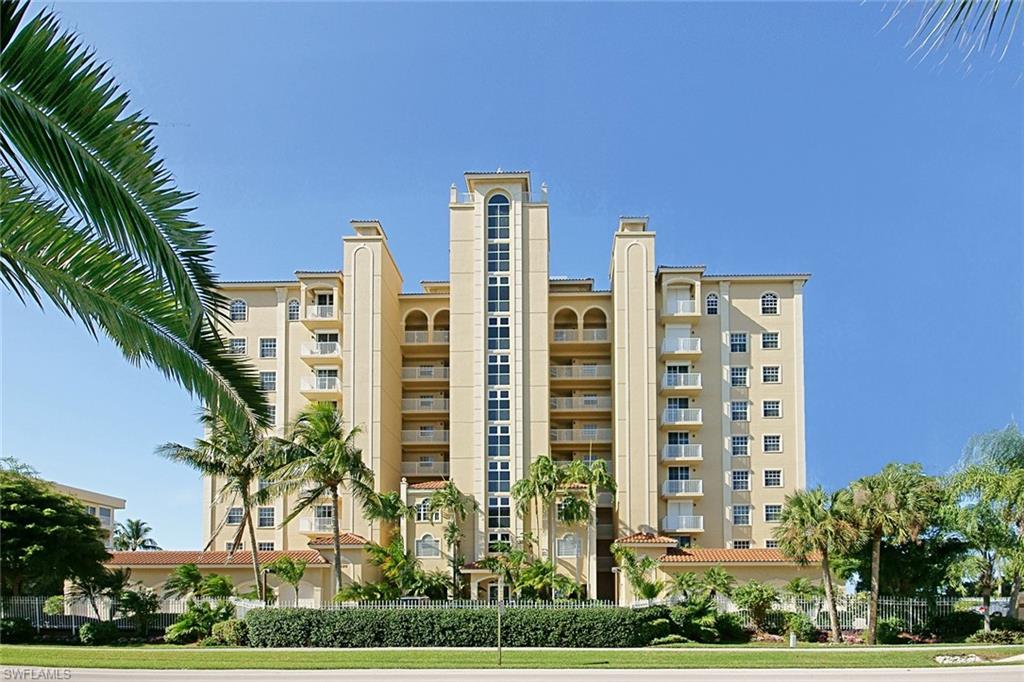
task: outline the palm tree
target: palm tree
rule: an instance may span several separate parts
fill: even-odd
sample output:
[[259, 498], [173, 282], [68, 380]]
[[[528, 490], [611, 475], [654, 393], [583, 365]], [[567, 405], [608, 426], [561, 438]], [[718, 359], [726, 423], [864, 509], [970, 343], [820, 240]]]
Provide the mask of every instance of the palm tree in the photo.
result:
[[542, 511], [546, 518], [549, 530], [547, 534], [548, 556], [554, 558], [555, 512], [555, 504], [563, 479], [560, 468], [549, 455], [541, 455], [530, 464], [527, 476], [520, 479], [511, 487], [511, 493], [516, 502], [517, 513], [524, 519], [532, 506], [534, 519], [539, 530], [541, 525]]
[[[72, 577], [68, 589], [68, 600], [71, 604], [82, 602], [88, 603], [92, 607], [97, 619], [102, 619], [99, 607], [99, 600], [106, 598], [113, 599], [123, 591], [130, 583], [130, 569], [117, 569], [111, 570], [101, 567], [99, 571], [89, 575]], [[109, 611], [113, 611], [112, 602]]]
[[650, 556], [645, 555], [641, 557], [631, 548], [616, 544], [612, 546], [612, 552], [615, 559], [633, 589], [635, 596], [643, 599], [652, 600], [657, 598], [666, 587], [664, 582], [655, 578], [648, 579], [648, 574], [657, 568], [658, 562]]
[[[600, 458], [588, 463], [578, 459], [559, 469], [562, 492], [567, 494], [557, 509], [557, 520], [568, 525], [580, 525], [585, 527], [589, 533], [591, 523], [594, 519], [594, 509], [597, 504], [598, 490], [604, 490], [612, 493], [616, 492], [616, 483], [607, 470], [607, 463]], [[578, 550], [576, 560], [576, 584], [581, 584], [581, 566], [582, 552]]]
[[787, 582], [782, 589], [783, 593], [797, 600], [803, 600], [807, 601], [815, 599], [821, 596], [822, 592], [822, 588], [814, 584], [807, 577], [796, 577]]
[[867, 534], [872, 544], [872, 561], [868, 627], [865, 640], [870, 644], [875, 643], [879, 590], [879, 574], [882, 537], [888, 537], [895, 545], [916, 539], [919, 533], [928, 526], [939, 506], [942, 491], [937, 480], [924, 474], [920, 464], [902, 464], [890, 463], [885, 466], [880, 473], [864, 477], [854, 482], [851, 486], [853, 497], [853, 514], [862, 530]]
[[953, 48], [963, 51], [967, 56], [990, 48], [990, 53], [1002, 61], [1012, 44], [1017, 23], [1022, 13], [1020, 2], [1009, 1], [1003, 2], [988, 0], [928, 0], [922, 3], [916, 3], [909, 0], [899, 0], [894, 6], [889, 22], [893, 21], [903, 10], [910, 6], [920, 7], [921, 13], [908, 44], [915, 45], [914, 54], [923, 53], [922, 60], [933, 52]]
[[358, 426], [346, 432], [339, 413], [332, 405], [314, 402], [303, 409], [291, 427], [288, 439], [275, 440], [275, 449], [279, 454], [281, 465], [276, 475], [280, 480], [266, 489], [275, 493], [301, 491], [298, 501], [290, 514], [282, 522], [283, 526], [328, 495], [333, 503], [332, 526], [336, 591], [342, 588], [340, 528], [338, 510], [341, 491], [346, 488], [362, 507], [373, 499], [373, 472], [363, 463], [361, 450], [355, 446], [355, 439], [360, 432]]
[[121, 551], [154, 550], [160, 550], [159, 545], [149, 535], [152, 529], [147, 523], [139, 519], [127, 519], [122, 523], [116, 523], [113, 541], [114, 549]]
[[[271, 498], [270, 489], [256, 490], [259, 480], [270, 478], [277, 467], [274, 455], [261, 431], [246, 422], [240, 428], [220, 416], [207, 411], [200, 418], [209, 436], [205, 439], [197, 439], [192, 447], [169, 442], [157, 448], [157, 454], [175, 462], [184, 464], [207, 476], [219, 478], [224, 482], [213, 499], [214, 505], [229, 501], [226, 509], [236, 506], [242, 507], [243, 517], [231, 546], [238, 547], [244, 534], [248, 530], [252, 568], [260, 599], [265, 600], [262, 584], [252, 508]], [[226, 512], [217, 531], [228, 521]], [[218, 535], [216, 531], [207, 545], [206, 550]]]
[[431, 512], [439, 512], [445, 521], [444, 534], [444, 539], [449, 550], [452, 575], [451, 580], [453, 599], [462, 593], [459, 572], [462, 561], [460, 550], [463, 535], [462, 530], [462, 524], [466, 521], [469, 511], [476, 509], [476, 502], [463, 494], [451, 480], [447, 480], [444, 486], [431, 494], [428, 502]]
[[221, 336], [226, 305], [210, 263], [213, 252], [209, 231], [190, 218], [194, 194], [179, 190], [158, 156], [153, 134], [154, 123], [138, 112], [128, 114], [131, 99], [110, 77], [110, 71], [73, 32], [63, 30], [52, 11], [45, 9], [26, 21], [28, 2], [3, 0], [0, 4], [0, 182], [0, 281], [23, 302], [48, 300], [65, 314], [82, 322], [90, 333], [104, 332], [133, 364], [150, 363], [237, 426], [243, 422], [269, 424], [268, 410], [253, 368], [228, 352]]
[[175, 567], [164, 584], [164, 597], [180, 599], [188, 598], [199, 593], [203, 577], [196, 564], [192, 563], [186, 563]]
[[697, 574], [690, 572], [682, 572], [673, 576], [669, 588], [669, 595], [687, 601], [701, 593], [702, 589], [701, 581]]
[[276, 575], [284, 582], [292, 586], [294, 593], [296, 606], [298, 606], [299, 594], [299, 587], [305, 572], [307, 565], [306, 561], [293, 559], [288, 556], [281, 556], [266, 566], [266, 568]]
[[398, 492], [394, 491], [371, 494], [364, 503], [362, 510], [364, 518], [369, 521], [381, 521], [387, 523], [398, 523], [403, 518], [411, 516], [415, 510], [404, 502]]
[[719, 594], [726, 596], [731, 595], [736, 582], [734, 577], [721, 567], [716, 565], [707, 569], [701, 579], [702, 587], [711, 598], [715, 598]]
[[783, 555], [804, 566], [816, 557], [819, 562], [830, 621], [832, 640], [838, 644], [842, 641], [830, 562], [832, 558], [847, 552], [859, 543], [862, 538], [861, 530], [851, 516], [852, 508], [852, 498], [848, 489], [827, 493], [819, 486], [812, 489], [796, 492], [786, 497], [780, 521], [773, 534]]

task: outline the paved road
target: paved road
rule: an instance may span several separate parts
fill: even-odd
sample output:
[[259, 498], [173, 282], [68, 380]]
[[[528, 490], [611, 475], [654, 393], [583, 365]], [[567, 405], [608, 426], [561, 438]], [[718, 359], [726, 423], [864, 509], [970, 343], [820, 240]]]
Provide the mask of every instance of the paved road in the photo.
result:
[[1024, 682], [1024, 667], [1015, 666], [914, 669], [843, 669], [809, 670], [805, 669], [713, 670], [504, 670], [325, 670], [321, 671], [249, 670], [202, 671], [193, 670], [173, 671], [69, 669], [67, 676], [18, 676], [10, 674], [16, 669], [4, 666], [2, 680], [25, 679], [61, 679], [76, 682], [315, 682], [323, 680], [340, 681], [405, 682], [412, 678], [419, 682], [479, 682], [482, 678], [490, 682], [519, 682], [555, 679], [561, 682], [626, 682], [656, 680], [663, 682], [674, 680], [713, 680], [717, 682], [813, 681], [872, 682], [893, 679], [912, 682]]

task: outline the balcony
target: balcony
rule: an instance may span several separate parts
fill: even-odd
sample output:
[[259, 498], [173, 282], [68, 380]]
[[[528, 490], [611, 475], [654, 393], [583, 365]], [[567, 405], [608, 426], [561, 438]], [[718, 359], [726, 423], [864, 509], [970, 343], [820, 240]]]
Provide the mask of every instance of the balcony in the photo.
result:
[[703, 516], [666, 516], [661, 519], [662, 532], [703, 532], [704, 528], [703, 520]]
[[698, 315], [698, 310], [697, 305], [695, 300], [669, 300], [665, 302], [661, 315], [672, 317], [687, 316]]
[[427, 413], [436, 412], [448, 412], [449, 408], [449, 400], [445, 398], [415, 398], [411, 399], [402, 399], [402, 408], [403, 412]]
[[611, 442], [612, 438], [612, 428], [603, 428], [589, 429], [585, 428], [583, 429], [551, 429], [550, 436], [552, 443], [579, 443], [602, 442]]
[[612, 400], [610, 396], [583, 396], [579, 397], [554, 397], [550, 399], [550, 409], [553, 411], [575, 411], [579, 412], [598, 411], [609, 411], [612, 407]]
[[402, 367], [401, 374], [403, 380], [411, 381], [428, 382], [434, 381], [447, 383], [450, 371], [449, 367], [441, 366], [409, 366]]
[[402, 476], [449, 476], [449, 463], [440, 461], [403, 461], [401, 466]]
[[308, 305], [306, 308], [306, 314], [304, 319], [316, 321], [319, 320], [336, 320], [336, 309], [334, 305]]
[[571, 343], [575, 342], [588, 343], [604, 343], [609, 341], [609, 330], [606, 328], [592, 328], [579, 330], [575, 328], [570, 328], [566, 329], [553, 329], [553, 343]]
[[404, 343], [407, 345], [449, 345], [450, 334], [449, 330], [436, 330], [432, 331], [422, 330], [417, 330], [413, 331], [404, 331]]
[[610, 365], [587, 365], [556, 365], [550, 367], [550, 379], [557, 381], [596, 381], [605, 382], [610, 379], [612, 374]]
[[702, 454], [702, 444], [667, 444], [663, 446], [661, 456], [662, 461], [671, 462], [701, 461], [703, 459]]
[[703, 494], [702, 479], [689, 479], [687, 480], [666, 480], [663, 484], [661, 493], [663, 497], [675, 497], [698, 496]]
[[661, 422], [662, 426], [674, 426], [678, 425], [693, 426], [698, 426], [702, 424], [702, 410], [699, 408], [668, 408], [663, 411]]
[[664, 340], [662, 347], [662, 355], [688, 355], [701, 353], [701, 339], [698, 337], [691, 337], [687, 338], [668, 338]]
[[299, 532], [306, 534], [314, 534], [333, 533], [333, 518], [316, 518], [306, 517], [299, 519]]
[[666, 372], [662, 377], [661, 387], [663, 391], [677, 392], [696, 391], [702, 389], [702, 377], [700, 373], [670, 373]]
[[340, 379], [335, 376], [319, 376], [317, 377], [303, 377], [300, 383], [300, 390], [303, 392], [313, 393], [318, 392], [336, 392], [340, 391]]
[[449, 431], [440, 429], [426, 430], [411, 430], [407, 429], [401, 431], [401, 439], [402, 443], [412, 444], [425, 443], [429, 444], [448, 443], [449, 437]]
[[302, 344], [300, 351], [300, 357], [308, 359], [335, 359], [340, 358], [340, 344], [337, 342], [316, 342], [312, 343]]

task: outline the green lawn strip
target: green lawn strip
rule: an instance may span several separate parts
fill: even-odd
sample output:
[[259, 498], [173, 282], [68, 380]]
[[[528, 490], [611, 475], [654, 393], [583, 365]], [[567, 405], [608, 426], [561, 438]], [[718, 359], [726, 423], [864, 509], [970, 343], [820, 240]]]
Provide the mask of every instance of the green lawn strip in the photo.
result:
[[[380, 651], [220, 649], [182, 648], [175, 649], [143, 646], [108, 648], [0, 645], [0, 661], [3, 665], [72, 668], [220, 669], [461, 668], [496, 668], [496, 653], [492, 650], [384, 650]], [[976, 653], [983, 658], [994, 660], [1024, 653], [1024, 647], [993, 649], [973, 649], [967, 645], [961, 647], [913, 649], [880, 652], [853, 648], [827, 652], [812, 650], [689, 651], [685, 649], [630, 651], [575, 651], [571, 650], [529, 651], [506, 650], [503, 655], [504, 668], [793, 668], [880, 667], [892, 668], [937, 666], [932, 657], [940, 653]]]

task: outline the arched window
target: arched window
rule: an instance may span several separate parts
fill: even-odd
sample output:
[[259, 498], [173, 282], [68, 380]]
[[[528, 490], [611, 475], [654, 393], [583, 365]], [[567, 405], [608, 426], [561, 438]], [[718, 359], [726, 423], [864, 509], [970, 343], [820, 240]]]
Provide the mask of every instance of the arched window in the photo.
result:
[[247, 304], [242, 299], [236, 299], [230, 302], [230, 319], [233, 321], [245, 321], [247, 318]]
[[713, 293], [709, 293], [706, 298], [706, 306], [705, 315], [718, 315], [718, 310], [719, 300], [717, 294]]
[[761, 295], [761, 314], [766, 315], [777, 315], [779, 312], [779, 301], [778, 296], [774, 293], [769, 292]]
[[[431, 511], [429, 499], [425, 499], [415, 505], [415, 518], [417, 522], [427, 522], [432, 520], [432, 517], [439, 517], [439, 514], [432, 514]], [[440, 520], [435, 518], [434, 520]]]
[[556, 546], [556, 555], [559, 557], [577, 557], [579, 554], [579, 543], [577, 535], [573, 534], [567, 534], [557, 539]]
[[415, 555], [419, 557], [436, 558], [441, 556], [439, 540], [428, 534], [426, 534], [415, 541]]
[[488, 200], [487, 209], [487, 228], [488, 232], [487, 236], [489, 240], [505, 240], [509, 238], [510, 201], [504, 194], [496, 194]]
[[287, 308], [287, 319], [290, 321], [294, 321], [299, 320], [300, 310], [300, 302], [296, 299], [292, 299], [288, 301]]

